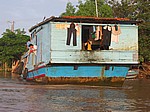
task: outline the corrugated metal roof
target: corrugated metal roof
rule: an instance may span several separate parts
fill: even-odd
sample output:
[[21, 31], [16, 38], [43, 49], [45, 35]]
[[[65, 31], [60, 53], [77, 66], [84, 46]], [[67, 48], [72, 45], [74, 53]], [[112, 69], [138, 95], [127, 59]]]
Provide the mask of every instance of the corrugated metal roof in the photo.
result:
[[136, 24], [140, 22], [141, 21], [134, 21], [127, 18], [105, 18], [95, 17], [79, 16], [64, 16], [60, 17], [50, 16], [52, 17], [48, 18], [45, 20], [30, 28], [29, 30], [30, 32], [34, 29], [41, 25], [46, 24], [46, 23], [51, 21], [56, 22], [68, 22], [83, 23], [90, 23], [105, 24]]

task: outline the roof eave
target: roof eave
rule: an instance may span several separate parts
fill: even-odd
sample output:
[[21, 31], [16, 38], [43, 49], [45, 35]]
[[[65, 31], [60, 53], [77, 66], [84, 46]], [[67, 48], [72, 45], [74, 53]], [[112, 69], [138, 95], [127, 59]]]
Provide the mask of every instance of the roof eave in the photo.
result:
[[46, 19], [47, 20], [41, 22], [36, 25], [31, 27], [29, 30], [30, 33], [33, 29], [34, 29], [38, 27], [51, 21], [56, 22], [68, 22], [83, 23], [88, 23], [103, 24], [139, 24], [140, 22], [141, 21], [136, 21], [130, 20], [126, 18], [105, 18], [91, 17], [75, 16], [71, 16], [57, 17], [51, 16], [50, 18]]

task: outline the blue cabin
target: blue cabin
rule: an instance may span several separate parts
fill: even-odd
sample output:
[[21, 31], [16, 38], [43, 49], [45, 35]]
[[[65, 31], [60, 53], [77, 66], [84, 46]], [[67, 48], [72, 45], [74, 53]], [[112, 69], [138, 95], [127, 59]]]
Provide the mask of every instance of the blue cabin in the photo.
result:
[[27, 58], [26, 66], [27, 72], [26, 79], [39, 79], [46, 76], [49, 82], [55, 82], [59, 83], [62, 81], [56, 81], [57, 78], [62, 80], [67, 79], [74, 79], [72, 80], [80, 79], [84, 79], [84, 81], [74, 81], [77, 82], [91, 82], [95, 80], [98, 83], [99, 80], [106, 79], [110, 78], [110, 81], [113, 82], [118, 78], [122, 81], [126, 76], [130, 67], [134, 65], [138, 64], [138, 21], [133, 21], [126, 18], [105, 18], [73, 16], [55, 17], [53, 16], [43, 21], [32, 27], [28, 30], [31, 32], [31, 43], [37, 46], [36, 53], [31, 53]]

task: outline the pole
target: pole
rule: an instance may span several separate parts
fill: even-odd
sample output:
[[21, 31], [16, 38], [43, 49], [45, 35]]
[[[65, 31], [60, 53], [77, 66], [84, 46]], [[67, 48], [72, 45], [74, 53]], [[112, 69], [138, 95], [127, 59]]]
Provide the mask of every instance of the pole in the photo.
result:
[[14, 21], [12, 21], [11, 30], [13, 33], [14, 31]]
[[98, 18], [98, 9], [97, 0], [95, 0], [96, 11], [96, 15]]
[[16, 22], [12, 21], [13, 22], [9, 21], [7, 22], [10, 23], [11, 23], [11, 28], [10, 29], [13, 33], [14, 31], [14, 23]]

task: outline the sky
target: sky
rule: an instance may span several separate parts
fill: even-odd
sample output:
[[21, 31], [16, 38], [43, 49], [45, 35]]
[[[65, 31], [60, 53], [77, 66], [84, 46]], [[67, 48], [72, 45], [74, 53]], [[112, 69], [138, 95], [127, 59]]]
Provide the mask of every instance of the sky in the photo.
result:
[[56, 16], [56, 17], [60, 16], [61, 13], [65, 12], [66, 6], [66, 5], [69, 1], [74, 5], [76, 5], [78, 2], [78, 0], [0, 0], [0, 37], [2, 37], [2, 33], [6, 31], [6, 29], [11, 29], [12, 22], [14, 21], [14, 29], [22, 29], [24, 28], [27, 33], [25, 34], [30, 35], [30, 34], [28, 31], [31, 27], [42, 21], [44, 17], [48, 18], [52, 16]]

